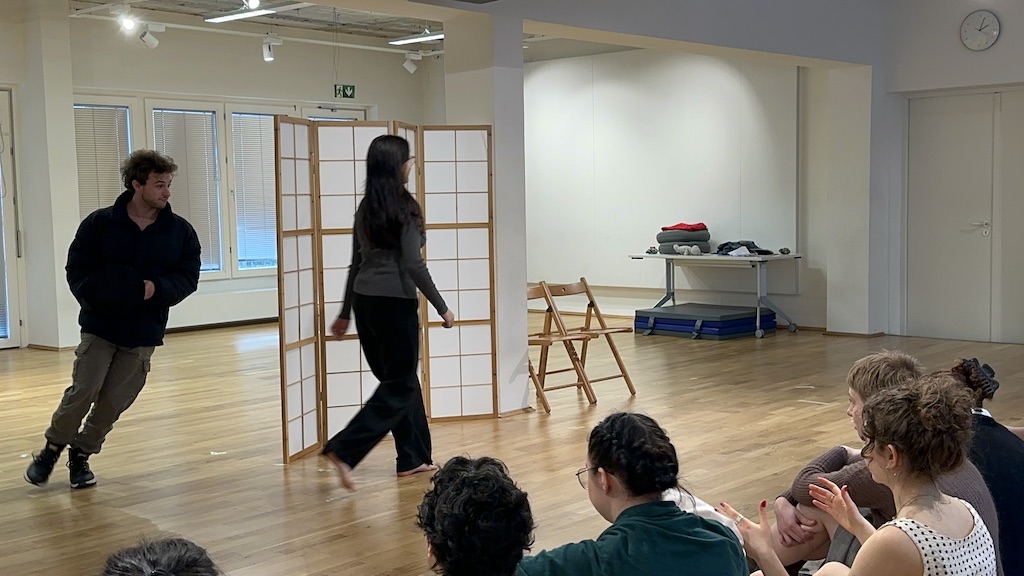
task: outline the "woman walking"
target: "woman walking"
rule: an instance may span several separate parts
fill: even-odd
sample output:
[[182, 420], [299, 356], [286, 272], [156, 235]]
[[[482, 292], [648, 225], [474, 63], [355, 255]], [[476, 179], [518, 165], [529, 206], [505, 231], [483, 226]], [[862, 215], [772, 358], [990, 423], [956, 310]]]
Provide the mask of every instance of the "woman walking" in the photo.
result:
[[405, 188], [413, 162], [407, 140], [397, 136], [383, 135], [372, 142], [367, 153], [365, 195], [355, 213], [352, 258], [341, 312], [332, 325], [332, 333], [340, 338], [347, 331], [351, 312], [355, 310], [357, 331], [364, 356], [380, 383], [376, 391], [346, 427], [329, 440], [323, 451], [338, 469], [343, 486], [353, 492], [356, 488], [351, 472], [389, 431], [393, 433], [397, 454], [397, 472], [399, 477], [437, 469], [431, 458], [431, 441], [417, 371], [419, 352], [418, 288], [441, 316], [445, 329], [454, 326], [454, 316], [438, 292], [421, 255], [426, 236], [420, 206]]

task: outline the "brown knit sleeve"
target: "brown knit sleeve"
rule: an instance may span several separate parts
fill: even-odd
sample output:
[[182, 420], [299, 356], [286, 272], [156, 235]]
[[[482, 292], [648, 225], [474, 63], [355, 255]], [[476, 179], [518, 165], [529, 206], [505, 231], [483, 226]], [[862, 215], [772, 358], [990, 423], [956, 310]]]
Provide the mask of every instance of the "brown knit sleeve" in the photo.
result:
[[809, 486], [818, 482], [818, 477], [823, 477], [840, 486], [847, 486], [851, 498], [857, 506], [869, 508], [886, 518], [892, 517], [895, 513], [895, 506], [891, 491], [886, 487], [873, 481], [863, 458], [859, 457], [850, 459], [845, 447], [837, 446], [824, 453], [810, 463], [795, 477], [790, 492], [797, 502], [806, 506], [813, 506], [813, 500], [809, 493]]

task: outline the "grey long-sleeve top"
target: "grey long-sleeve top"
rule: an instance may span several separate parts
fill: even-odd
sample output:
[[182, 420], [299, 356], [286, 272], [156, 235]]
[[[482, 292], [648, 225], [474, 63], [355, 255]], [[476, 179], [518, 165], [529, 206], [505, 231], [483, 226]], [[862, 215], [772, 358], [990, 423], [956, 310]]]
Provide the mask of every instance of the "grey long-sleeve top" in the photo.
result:
[[417, 224], [410, 221], [402, 229], [400, 249], [386, 249], [373, 247], [360, 224], [357, 214], [353, 237], [353, 250], [340, 318], [350, 318], [353, 293], [369, 296], [382, 296], [413, 299], [417, 298], [416, 289], [420, 290], [441, 316], [447, 311], [448, 307], [436, 288], [421, 254], [421, 248], [425, 245], [426, 237]]

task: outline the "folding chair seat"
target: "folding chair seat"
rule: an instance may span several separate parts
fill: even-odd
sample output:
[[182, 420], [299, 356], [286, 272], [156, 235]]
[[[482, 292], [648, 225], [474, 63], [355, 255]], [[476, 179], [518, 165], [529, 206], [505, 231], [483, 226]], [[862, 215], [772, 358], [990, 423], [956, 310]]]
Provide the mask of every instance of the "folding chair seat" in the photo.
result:
[[[527, 288], [527, 300], [543, 298], [547, 304], [542, 331], [528, 334], [528, 345], [540, 348], [539, 370], [535, 369], [532, 360], [528, 359], [528, 370], [540, 403], [548, 414], [551, 410], [545, 392], [572, 387], [582, 389], [588, 400], [592, 404], [596, 403], [596, 397], [585, 371], [581, 360], [575, 349], [574, 342], [582, 342], [584, 347], [593, 336], [581, 333], [571, 334], [561, 334], [552, 331], [553, 325], [553, 314], [550, 301], [543, 285]], [[549, 348], [559, 343], [564, 346], [572, 367], [553, 371], [548, 370]], [[577, 380], [571, 383], [549, 384], [547, 380], [548, 375], [570, 371], [575, 372]]]
[[[581, 277], [579, 282], [568, 284], [548, 284], [544, 282], [539, 283], [544, 289], [548, 298], [550, 314], [559, 335], [573, 335], [580, 334], [587, 335], [594, 339], [603, 338], [608, 345], [618, 367], [620, 373], [591, 379], [591, 383], [623, 378], [631, 395], [635, 395], [636, 391], [618, 350], [611, 335], [618, 333], [633, 333], [633, 327], [614, 327], [608, 325], [585, 278]], [[583, 325], [570, 327], [566, 323], [555, 302], [557, 298], [582, 294], [588, 299]], [[585, 370], [590, 340], [583, 341], [580, 362]]]

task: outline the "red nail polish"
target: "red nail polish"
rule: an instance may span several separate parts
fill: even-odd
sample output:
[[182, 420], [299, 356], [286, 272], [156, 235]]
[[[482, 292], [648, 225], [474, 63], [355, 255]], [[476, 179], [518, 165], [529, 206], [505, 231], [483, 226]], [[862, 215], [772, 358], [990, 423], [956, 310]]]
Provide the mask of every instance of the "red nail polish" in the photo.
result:
[[763, 508], [766, 507], [766, 500], [762, 500], [761, 505], [759, 505]]

